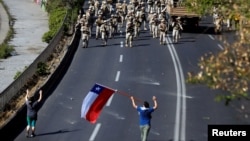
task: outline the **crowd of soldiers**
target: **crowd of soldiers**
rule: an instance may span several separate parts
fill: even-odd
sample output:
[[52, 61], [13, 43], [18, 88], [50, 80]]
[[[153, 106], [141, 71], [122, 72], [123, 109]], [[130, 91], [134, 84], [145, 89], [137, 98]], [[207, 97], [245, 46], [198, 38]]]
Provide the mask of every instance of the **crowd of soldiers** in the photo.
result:
[[[89, 0], [87, 10], [80, 10], [79, 13], [77, 22], [76, 27], [79, 27], [82, 33], [82, 40], [88, 43], [89, 37], [91, 37], [93, 28], [95, 25], [95, 37], [97, 41], [100, 37], [103, 42], [103, 45], [106, 46], [108, 39], [114, 38], [114, 36], [119, 34], [123, 32], [123, 28], [125, 25], [125, 47], [132, 47], [134, 39], [140, 36], [140, 30], [148, 30], [154, 39], [159, 37], [159, 41], [162, 45], [166, 44], [166, 34], [169, 28], [169, 26], [173, 26], [173, 33], [177, 34], [177, 39], [173, 39], [176, 43], [180, 35], [178, 31], [182, 29], [181, 23], [179, 19], [174, 20], [170, 19], [170, 18], [167, 12], [168, 5], [172, 3], [172, 0], [129, 0], [128, 2], [125, 0], [124, 1], [116, 0], [116, 2], [113, 0]], [[170, 25], [170, 20], [172, 21]]]
[[[221, 5], [217, 5], [213, 7], [213, 22], [215, 26], [215, 33], [220, 33], [224, 31], [229, 31], [234, 29], [232, 28], [237, 29], [239, 27], [240, 15], [239, 13], [231, 13], [229, 10], [224, 12], [223, 11], [221, 7]], [[223, 28], [224, 24], [226, 27], [226, 29]]]

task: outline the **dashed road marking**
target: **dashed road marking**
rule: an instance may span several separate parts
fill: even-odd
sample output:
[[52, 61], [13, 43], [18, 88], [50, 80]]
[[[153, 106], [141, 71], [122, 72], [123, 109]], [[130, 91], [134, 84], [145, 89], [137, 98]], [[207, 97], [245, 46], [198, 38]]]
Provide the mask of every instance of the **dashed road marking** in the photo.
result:
[[119, 81], [120, 73], [120, 71], [117, 71], [116, 77], [115, 80], [117, 83]]
[[224, 49], [222, 45], [218, 44], [217, 45], [222, 51]]
[[120, 55], [119, 62], [123, 62], [123, 55]]
[[123, 41], [120, 42], [120, 46], [122, 49], [123, 45]]
[[94, 141], [95, 138], [101, 126], [101, 123], [97, 123], [93, 132], [92, 133], [90, 139], [89, 137], [89, 141]]
[[215, 38], [211, 35], [207, 35], [213, 40], [215, 40]]

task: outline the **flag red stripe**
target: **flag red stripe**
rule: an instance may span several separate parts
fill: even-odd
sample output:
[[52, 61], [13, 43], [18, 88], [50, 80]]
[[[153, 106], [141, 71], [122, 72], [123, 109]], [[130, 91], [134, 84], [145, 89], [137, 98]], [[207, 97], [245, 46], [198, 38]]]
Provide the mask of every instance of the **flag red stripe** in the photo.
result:
[[105, 104], [113, 93], [115, 92], [114, 90], [106, 88], [105, 87], [102, 91], [92, 104], [88, 111], [86, 115], [86, 118], [89, 122], [94, 123], [95, 123], [101, 111]]

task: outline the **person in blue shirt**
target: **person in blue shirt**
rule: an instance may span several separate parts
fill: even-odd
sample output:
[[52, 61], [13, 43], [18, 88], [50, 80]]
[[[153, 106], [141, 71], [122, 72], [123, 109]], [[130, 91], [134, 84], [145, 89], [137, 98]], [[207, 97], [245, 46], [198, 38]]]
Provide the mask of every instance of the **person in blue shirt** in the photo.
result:
[[133, 107], [138, 111], [139, 116], [139, 120], [141, 135], [141, 141], [146, 141], [148, 136], [149, 130], [150, 132], [151, 122], [151, 117], [152, 119], [151, 113], [155, 111], [156, 110], [158, 105], [157, 104], [156, 97], [154, 96], [153, 95], [152, 99], [154, 103], [154, 106], [152, 107], [150, 107], [149, 103], [146, 101], [145, 100], [143, 106], [137, 106], [135, 103], [134, 97], [132, 96], [131, 95], [131, 99]]
[[[35, 128], [37, 117], [37, 107], [39, 103], [42, 99], [42, 90], [39, 91], [39, 97], [37, 101], [36, 99], [35, 101], [34, 96], [30, 96], [29, 94], [29, 90], [27, 88], [26, 92], [25, 101], [26, 101], [27, 111], [27, 122], [26, 133], [26, 137], [33, 137], [35, 136]], [[31, 135], [29, 136], [29, 133], [31, 127]]]

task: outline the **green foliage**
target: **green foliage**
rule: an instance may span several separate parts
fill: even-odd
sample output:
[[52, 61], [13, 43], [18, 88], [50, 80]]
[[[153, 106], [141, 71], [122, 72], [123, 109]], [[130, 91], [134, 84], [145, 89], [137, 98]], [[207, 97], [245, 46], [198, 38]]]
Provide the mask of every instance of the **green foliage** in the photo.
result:
[[36, 72], [38, 75], [39, 76], [44, 76], [49, 74], [49, 70], [47, 64], [42, 62], [40, 62], [37, 64], [37, 68]]
[[44, 34], [42, 38], [42, 42], [43, 41], [47, 43], [49, 43], [53, 38], [59, 30], [60, 28], [63, 24], [64, 19], [66, 15], [66, 8], [62, 7], [57, 7], [59, 8], [56, 8], [52, 10], [50, 10], [49, 17], [49, 31], [45, 33]]
[[[49, 15], [49, 31], [43, 34], [42, 41], [48, 43], [50, 42], [62, 26], [63, 26], [64, 30], [64, 32], [67, 32], [69, 28], [70, 24], [71, 26], [77, 18], [77, 13], [78, 11], [81, 7], [84, 2], [84, 0], [76, 0], [72, 1], [64, 0], [55, 0], [51, 1], [48, 1], [48, 3], [46, 9]], [[68, 11], [68, 16], [65, 22], [64, 21], [64, 20], [67, 13]]]
[[[233, 43], [228, 43], [226, 39], [223, 40], [224, 46], [223, 50], [215, 54], [210, 53], [203, 56], [201, 58], [198, 65], [200, 69], [197, 73], [188, 73], [187, 83], [196, 84], [202, 84], [206, 85], [210, 88], [214, 89], [221, 90], [226, 93], [217, 95], [215, 98], [216, 101], [225, 101], [226, 105], [232, 101], [236, 99], [249, 99], [250, 73], [250, 43], [249, 39], [250, 35], [250, 9], [249, 11], [250, 4], [250, 0], [236, 0], [238, 1], [231, 0], [231, 2], [228, 0], [197, 0], [195, 4], [197, 6], [190, 6], [195, 3], [190, 3], [194, 0], [187, 0], [187, 5], [189, 5], [192, 10], [197, 11], [203, 14], [212, 14], [212, 10], [214, 6], [218, 7], [218, 11], [220, 15], [227, 19], [228, 18], [235, 21], [239, 22], [238, 28], [235, 29], [240, 33], [237, 35], [238, 39]], [[208, 9], [207, 11], [204, 9]]]
[[14, 81], [15, 80], [23, 73], [21, 71], [17, 71], [14, 77]]
[[44, 34], [42, 37], [42, 41], [48, 43], [52, 40], [55, 34], [56, 33], [52, 30], [49, 31], [45, 33]]
[[[17, 71], [14, 77], [14, 81], [15, 80], [23, 73], [21, 71]], [[25, 66], [24, 70], [28, 67], [26, 66]]]
[[[11, 52], [15, 51], [14, 50], [14, 47], [13, 46], [8, 44], [8, 43], [13, 37], [15, 33], [13, 28], [13, 24], [10, 24], [10, 28], [5, 39], [4, 40], [2, 44], [0, 44], [0, 59], [4, 59], [9, 57], [10, 55], [11, 57]], [[8, 9], [6, 5], [1, 1], [0, 2], [2, 4], [8, 15], [8, 19], [9, 18], [11, 23], [12, 23], [16, 20], [13, 18], [12, 18], [8, 11]]]
[[54, 10], [50, 13], [49, 18], [49, 29], [60, 28], [62, 24], [66, 14], [66, 9], [64, 8], [58, 8]]
[[0, 58], [6, 58], [10, 56], [11, 56], [11, 52], [15, 50], [14, 49], [13, 46], [9, 45], [5, 43], [3, 44], [1, 44], [0, 47]]

